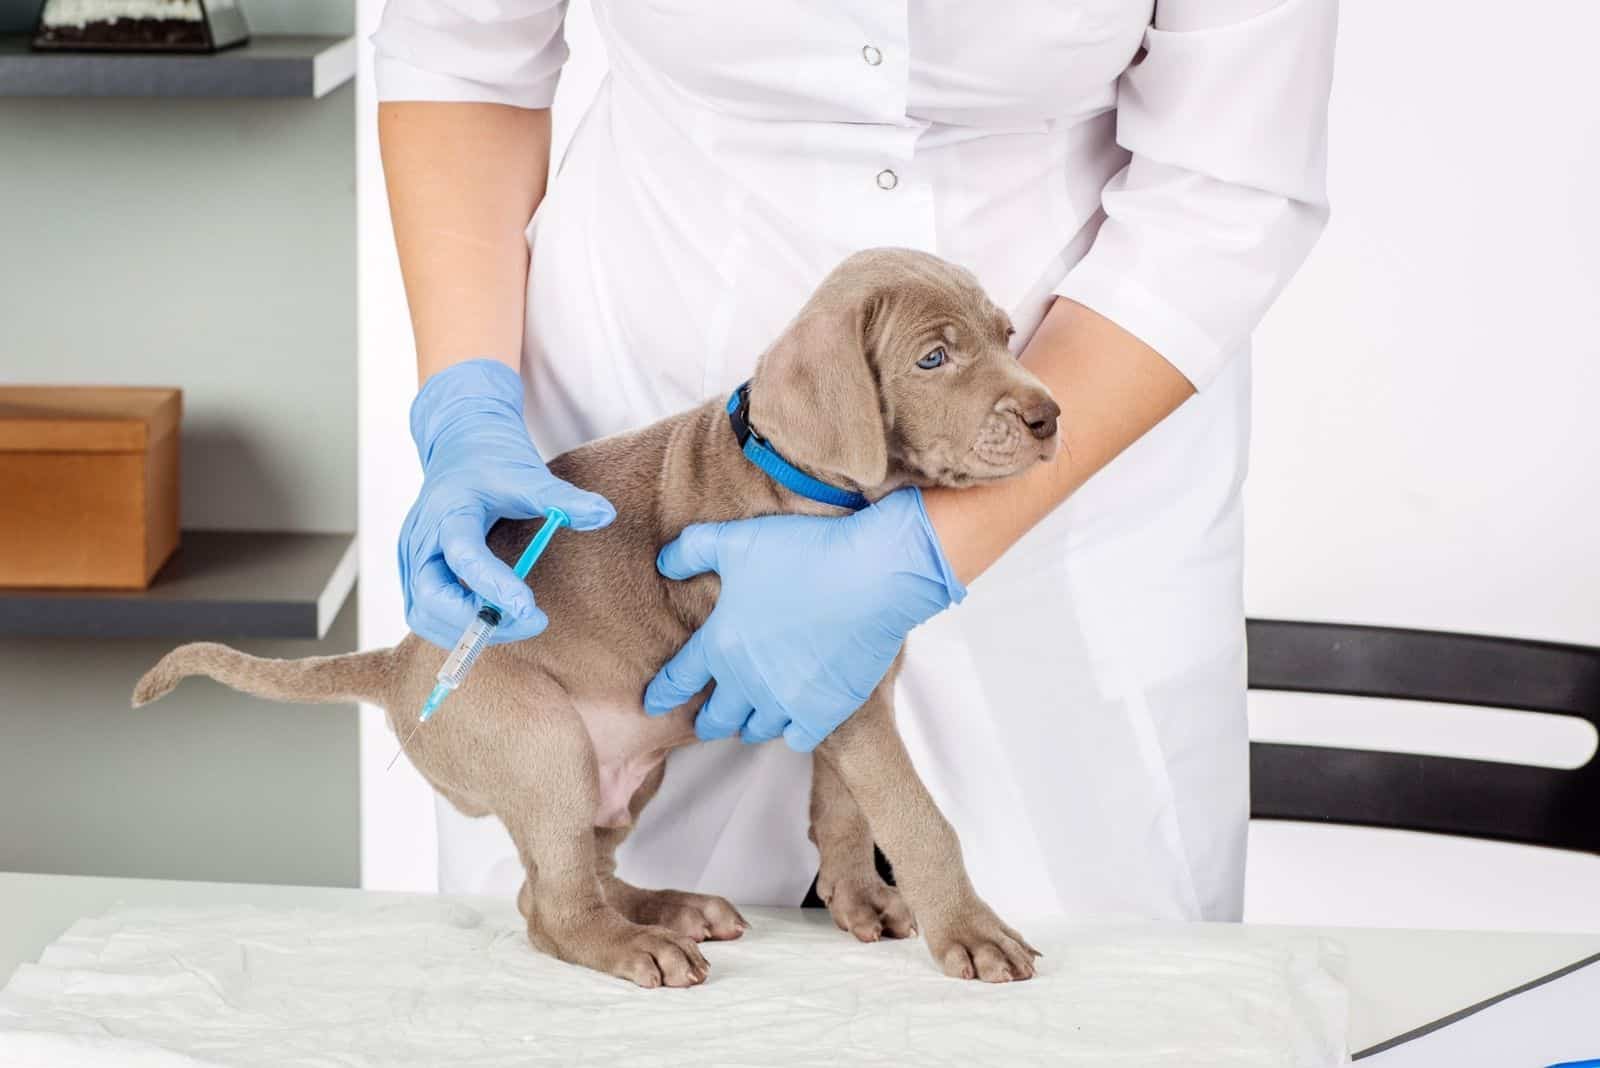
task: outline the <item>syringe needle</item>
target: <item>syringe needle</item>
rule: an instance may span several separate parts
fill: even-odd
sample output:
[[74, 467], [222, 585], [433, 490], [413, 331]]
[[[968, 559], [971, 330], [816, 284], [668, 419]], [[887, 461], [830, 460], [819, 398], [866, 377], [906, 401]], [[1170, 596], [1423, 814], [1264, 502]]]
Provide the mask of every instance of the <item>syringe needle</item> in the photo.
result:
[[407, 746], [425, 721], [420, 719], [413, 726], [411, 730], [402, 741], [399, 748], [386, 767], [385, 771], [391, 770]]

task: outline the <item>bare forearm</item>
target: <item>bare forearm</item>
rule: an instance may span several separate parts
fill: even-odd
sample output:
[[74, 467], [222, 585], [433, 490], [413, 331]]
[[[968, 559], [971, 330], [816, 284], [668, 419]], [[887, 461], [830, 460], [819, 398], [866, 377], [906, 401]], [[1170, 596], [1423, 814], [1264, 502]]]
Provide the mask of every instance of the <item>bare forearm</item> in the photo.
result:
[[549, 172], [550, 112], [479, 103], [391, 102], [379, 107], [379, 138], [398, 252], [416, 341], [419, 381], [459, 361], [487, 356], [520, 368], [528, 258], [524, 230], [543, 197]]
[[1175, 368], [1151, 348], [1109, 320], [1078, 303], [1059, 297], [1022, 355], [1023, 361], [1050, 389], [1064, 410], [1060, 423], [1064, 443], [1057, 460], [1012, 481], [957, 491], [935, 489], [925, 493], [927, 508], [948, 559], [962, 582], [970, 582], [995, 562], [1006, 549], [1087, 480], [1192, 395], [1193, 387]]

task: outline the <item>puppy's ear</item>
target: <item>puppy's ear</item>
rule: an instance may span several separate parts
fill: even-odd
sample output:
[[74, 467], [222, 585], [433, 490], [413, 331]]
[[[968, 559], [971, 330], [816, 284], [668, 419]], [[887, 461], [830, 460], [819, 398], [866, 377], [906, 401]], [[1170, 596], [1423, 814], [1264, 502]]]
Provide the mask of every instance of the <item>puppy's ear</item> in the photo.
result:
[[884, 483], [888, 474], [888, 446], [885, 414], [881, 401], [877, 375], [871, 365], [870, 338], [881, 300], [872, 295], [852, 300], [836, 293], [814, 297], [760, 360], [751, 386], [751, 424], [787, 459], [820, 474], [839, 476], [864, 490]]

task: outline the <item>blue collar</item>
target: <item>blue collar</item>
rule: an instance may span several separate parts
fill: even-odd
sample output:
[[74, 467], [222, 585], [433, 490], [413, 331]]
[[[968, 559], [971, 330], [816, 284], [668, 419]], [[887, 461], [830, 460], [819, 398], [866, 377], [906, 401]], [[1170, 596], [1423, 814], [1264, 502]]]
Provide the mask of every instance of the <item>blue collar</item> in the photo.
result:
[[824, 504], [859, 511], [870, 503], [862, 494], [835, 486], [809, 475], [786, 460], [749, 424], [749, 381], [734, 390], [726, 407], [732, 429], [745, 457], [760, 470], [782, 486], [799, 495]]

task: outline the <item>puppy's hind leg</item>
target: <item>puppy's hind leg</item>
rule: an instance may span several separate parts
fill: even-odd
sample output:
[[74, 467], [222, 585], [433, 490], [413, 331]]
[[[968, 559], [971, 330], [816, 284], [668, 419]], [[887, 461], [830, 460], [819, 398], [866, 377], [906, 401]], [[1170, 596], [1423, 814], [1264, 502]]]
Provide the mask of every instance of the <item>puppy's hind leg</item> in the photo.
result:
[[837, 926], [864, 942], [877, 942], [881, 937], [904, 938], [916, 933], [915, 921], [899, 890], [885, 882], [877, 870], [873, 838], [864, 816], [835, 768], [824, 759], [813, 760], [810, 837], [819, 850], [818, 894], [827, 906]]
[[[666, 927], [695, 941], [737, 939], [748, 929], [748, 924], [733, 905], [723, 897], [675, 890], [654, 890], [639, 888], [615, 876], [615, 852], [632, 829], [628, 827], [595, 827], [598, 866], [603, 895], [608, 903], [633, 922]], [[636, 822], [641, 811], [659, 788], [665, 769], [664, 763], [656, 768], [639, 787], [630, 802], [631, 821]]]
[[480, 706], [454, 719], [455, 729], [474, 736], [460, 738], [465, 752], [473, 753], [476, 791], [507, 827], [523, 862], [527, 876], [517, 903], [526, 919], [531, 942], [559, 959], [629, 980], [643, 987], [698, 985], [706, 979], [710, 966], [691, 940], [667, 928], [633, 923], [602, 897], [593, 824], [599, 793], [596, 764], [590, 740], [568, 697], [551, 682], [519, 678], [502, 690], [501, 708]]

